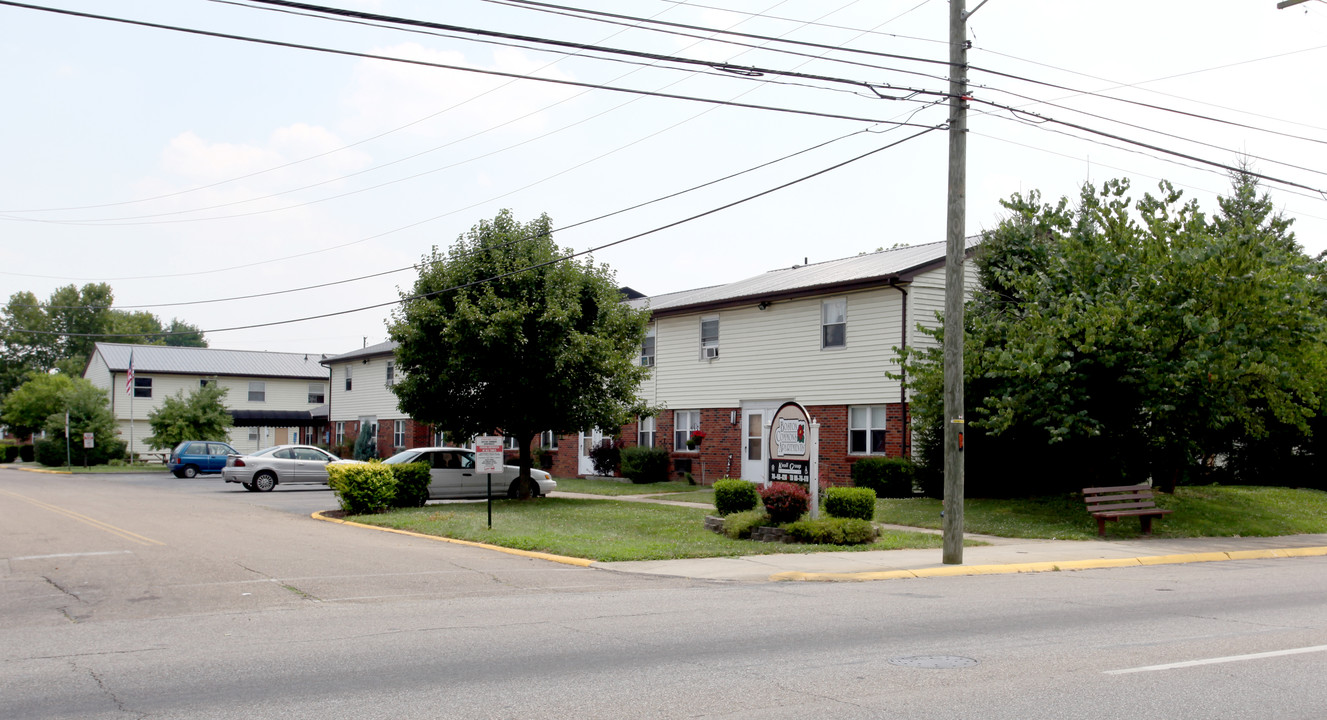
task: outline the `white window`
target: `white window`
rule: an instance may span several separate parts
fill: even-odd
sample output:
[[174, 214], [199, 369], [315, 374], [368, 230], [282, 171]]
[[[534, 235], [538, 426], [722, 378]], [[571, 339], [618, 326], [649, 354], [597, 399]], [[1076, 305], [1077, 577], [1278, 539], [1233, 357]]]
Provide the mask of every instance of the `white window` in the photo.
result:
[[516, 437], [508, 435], [503, 437], [503, 446], [505, 450], [519, 450], [519, 441]]
[[713, 359], [719, 356], [719, 316], [704, 316], [700, 319], [701, 359]]
[[821, 325], [822, 349], [829, 348], [838, 348], [846, 346], [846, 298], [822, 301], [822, 321]]
[[692, 411], [674, 411], [674, 451], [688, 451], [687, 442], [693, 432], [700, 429], [700, 413], [697, 409]]
[[886, 410], [885, 406], [855, 406], [849, 408], [849, 454], [885, 454]]
[[134, 388], [133, 393], [133, 397], [138, 398], [151, 398], [153, 381], [151, 377], [145, 377], [135, 376], [133, 379]]
[[655, 446], [656, 428], [654, 416], [638, 418], [638, 440], [637, 444], [642, 447], [646, 447], [651, 448]]
[[396, 448], [405, 448], [406, 420], [394, 420], [393, 445]]
[[640, 365], [644, 367], [652, 367], [655, 363], [655, 328], [652, 323], [647, 329], [642, 345]]
[[215, 379], [209, 378], [203, 378], [199, 380], [199, 385], [200, 389], [206, 387], [210, 384], [215, 383]]
[[335, 441], [337, 445], [341, 445], [345, 443], [345, 422], [335, 422]]
[[437, 447], [446, 446], [446, 431], [438, 430], [434, 432], [434, 446]]
[[352, 365], [346, 365], [344, 374], [345, 390], [348, 392], [352, 390]]
[[250, 381], [248, 391], [248, 400], [251, 402], [265, 402], [265, 381]]
[[395, 378], [395, 374], [394, 361], [388, 360], [386, 366], [386, 386], [390, 387], [394, 384]]
[[325, 402], [325, 386], [321, 383], [310, 383], [308, 387], [308, 404], [321, 404]]
[[248, 441], [257, 443], [259, 439], [259, 427], [250, 427], [248, 431]]
[[550, 450], [556, 450], [558, 438], [556, 434], [552, 431], [544, 431], [540, 436], [540, 446], [545, 449]]

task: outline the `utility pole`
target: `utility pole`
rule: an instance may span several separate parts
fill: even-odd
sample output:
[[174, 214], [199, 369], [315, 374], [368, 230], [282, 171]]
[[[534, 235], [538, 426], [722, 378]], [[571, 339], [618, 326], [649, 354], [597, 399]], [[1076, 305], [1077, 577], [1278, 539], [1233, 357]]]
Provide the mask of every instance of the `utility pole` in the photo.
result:
[[950, 0], [950, 95], [948, 187], [943, 354], [944, 431], [943, 560], [943, 564], [962, 564], [964, 521], [964, 469], [962, 435], [964, 427], [963, 363], [964, 355], [964, 297], [966, 149], [967, 69], [966, 13], [964, 0]]

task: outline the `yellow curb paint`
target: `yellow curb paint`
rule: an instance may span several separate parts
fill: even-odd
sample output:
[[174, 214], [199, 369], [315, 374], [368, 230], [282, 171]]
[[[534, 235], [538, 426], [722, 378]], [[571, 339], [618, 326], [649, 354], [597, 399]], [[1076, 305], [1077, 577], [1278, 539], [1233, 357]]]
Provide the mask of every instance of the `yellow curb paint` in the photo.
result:
[[1142, 565], [1178, 564], [1196, 562], [1212, 562], [1230, 560], [1227, 552], [1210, 552], [1208, 553], [1178, 554], [1174, 555], [1143, 557], [1137, 559]]
[[1272, 559], [1286, 557], [1277, 550], [1272, 550], [1255, 550], [1233, 551], [1226, 553], [1231, 560], [1256, 559]]
[[353, 522], [325, 516], [322, 511], [312, 513], [311, 518], [323, 521], [405, 535], [430, 540], [474, 547], [525, 557], [581, 567], [588, 567], [597, 561], [582, 558], [578, 558], [534, 551], [529, 551], [476, 542], [419, 533], [403, 530]]
[[1308, 547], [1306, 548], [1288, 548], [1279, 550], [1278, 552], [1284, 553], [1285, 557], [1311, 557], [1327, 555], [1327, 547]]
[[73, 473], [71, 471], [42, 469], [37, 468], [17, 467], [16, 469], [27, 472], [50, 474], [58, 474], [69, 475]]

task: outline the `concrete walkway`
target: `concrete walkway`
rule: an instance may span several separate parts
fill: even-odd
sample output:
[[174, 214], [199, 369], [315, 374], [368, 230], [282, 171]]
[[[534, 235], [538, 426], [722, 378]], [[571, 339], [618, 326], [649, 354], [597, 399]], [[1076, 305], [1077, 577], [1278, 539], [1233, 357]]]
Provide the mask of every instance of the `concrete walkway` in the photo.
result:
[[[773, 554], [737, 557], [591, 563], [591, 567], [621, 572], [732, 581], [863, 581], [965, 575], [1060, 571], [1165, 564], [1314, 556], [1327, 556], [1327, 534], [1301, 535], [1265, 538], [1140, 538], [1113, 540], [1071, 541], [1005, 538], [967, 533], [964, 538], [989, 544], [964, 548], [962, 565], [944, 565], [941, 549]], [[554, 491], [557, 497], [656, 503], [710, 509], [711, 504], [665, 500], [668, 494], [608, 496]], [[882, 524], [882, 528], [939, 534], [939, 530]]]

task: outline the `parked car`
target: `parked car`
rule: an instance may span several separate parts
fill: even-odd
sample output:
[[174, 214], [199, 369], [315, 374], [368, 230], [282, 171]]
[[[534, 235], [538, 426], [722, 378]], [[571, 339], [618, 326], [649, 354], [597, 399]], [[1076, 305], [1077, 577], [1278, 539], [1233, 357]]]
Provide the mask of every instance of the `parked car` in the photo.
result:
[[[431, 481], [428, 490], [430, 499], [487, 497], [489, 480], [487, 473], [477, 473], [474, 452], [468, 449], [453, 447], [430, 447], [404, 450], [385, 460], [387, 464], [422, 462], [430, 464]], [[495, 496], [517, 497], [516, 479], [519, 475], [519, 467], [505, 464], [502, 473], [492, 473], [492, 491]], [[538, 487], [531, 489], [535, 496], [546, 495], [556, 489], [557, 484], [547, 472], [532, 468], [530, 472]]]
[[178, 444], [171, 452], [168, 459], [169, 470], [178, 478], [192, 478], [201, 473], [221, 473], [227, 463], [227, 455], [238, 454], [228, 443], [215, 441], [185, 441]]
[[246, 455], [228, 455], [222, 475], [226, 483], [240, 483], [248, 491], [271, 491], [279, 484], [328, 484], [327, 465], [333, 463], [352, 463], [357, 461], [342, 459], [317, 447], [305, 445], [277, 445]]

